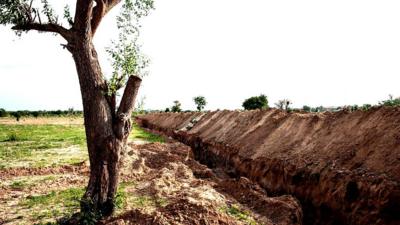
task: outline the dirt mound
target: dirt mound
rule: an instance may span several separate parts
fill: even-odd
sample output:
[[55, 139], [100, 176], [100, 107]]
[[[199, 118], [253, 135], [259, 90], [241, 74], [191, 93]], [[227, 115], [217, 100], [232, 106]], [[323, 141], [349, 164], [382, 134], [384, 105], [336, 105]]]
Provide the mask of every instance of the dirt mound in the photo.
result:
[[213, 207], [207, 207], [189, 202], [186, 200], [183, 200], [166, 205], [167, 206], [152, 214], [146, 214], [138, 210], [133, 210], [115, 218], [109, 220], [100, 224], [119, 225], [125, 224], [158, 225], [191, 225], [195, 224], [204, 225], [239, 225], [244, 224], [220, 212]]
[[197, 159], [211, 167], [223, 167], [228, 173], [246, 177], [258, 183], [272, 195], [291, 194], [295, 196], [302, 202], [305, 224], [400, 224], [400, 205], [400, 108], [392, 107], [382, 107], [364, 111], [327, 113], [287, 113], [279, 110], [231, 111], [219, 111], [207, 113], [167, 113], [149, 114], [138, 118], [139, 123], [143, 126], [173, 137], [191, 146]]
[[[102, 223], [109, 224], [179, 224], [183, 225], [196, 224], [236, 224], [240, 225], [249, 224], [279, 224], [283, 225], [290, 224], [301, 224], [302, 212], [297, 200], [291, 197], [283, 198], [271, 198], [256, 184], [244, 178], [238, 178], [242, 182], [236, 182], [222, 171], [212, 171], [208, 167], [197, 162], [194, 158], [190, 147], [178, 142], [170, 143], [153, 143], [137, 145], [132, 144], [128, 151], [122, 174], [123, 180], [135, 181], [134, 188], [127, 190], [128, 195], [138, 195], [147, 202], [139, 208], [135, 207], [130, 211]], [[227, 188], [231, 182], [241, 184], [233, 189]]]

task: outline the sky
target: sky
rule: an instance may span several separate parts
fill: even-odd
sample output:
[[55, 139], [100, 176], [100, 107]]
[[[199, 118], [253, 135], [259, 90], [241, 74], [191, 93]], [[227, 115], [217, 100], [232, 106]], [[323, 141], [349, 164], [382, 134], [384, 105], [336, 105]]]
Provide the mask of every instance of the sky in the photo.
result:
[[[174, 100], [180, 100], [184, 109], [194, 109], [193, 96], [204, 95], [208, 103], [205, 109], [239, 109], [246, 98], [261, 94], [267, 95], [270, 107], [280, 99], [289, 98], [295, 107], [309, 106], [337, 106], [370, 103], [375, 104], [387, 98], [389, 94], [400, 96], [400, 5], [399, 0], [337, 0], [333, 1], [319, 0], [289, 0], [277, 1], [255, 0], [155, 0], [155, 9], [143, 22], [141, 38], [143, 52], [150, 58], [149, 75], [144, 78], [138, 99], [144, 98], [145, 109], [164, 109], [171, 106]], [[79, 85], [74, 63], [70, 53], [61, 47], [64, 42], [62, 38], [49, 34], [30, 32], [19, 38], [7, 27], [0, 27], [0, 107], [9, 110], [49, 110], [73, 108], [82, 109]], [[104, 74], [110, 74], [111, 70], [105, 49], [117, 32], [114, 19], [120, 9], [113, 9], [100, 26], [94, 40]], [[58, 11], [62, 9], [66, 0], [50, 0]]]

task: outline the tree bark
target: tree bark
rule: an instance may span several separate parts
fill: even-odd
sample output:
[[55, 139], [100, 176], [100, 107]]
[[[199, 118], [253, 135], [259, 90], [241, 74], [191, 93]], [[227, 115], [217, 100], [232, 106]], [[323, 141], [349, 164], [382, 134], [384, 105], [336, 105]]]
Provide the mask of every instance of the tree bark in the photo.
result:
[[125, 149], [131, 126], [131, 122], [130, 118], [136, 94], [140, 85], [140, 79], [133, 76], [130, 77], [128, 84], [131, 82], [134, 88], [126, 89], [125, 93], [127, 100], [121, 101], [121, 105], [129, 105], [116, 115], [114, 102], [109, 102], [106, 93], [106, 82], [103, 77], [98, 60], [97, 55], [91, 40], [84, 40], [74, 37], [78, 39], [69, 44], [74, 59], [78, 74], [83, 103], [84, 119], [87, 142], [90, 164], [90, 176], [88, 185], [81, 204], [81, 210], [100, 212], [102, 216], [108, 216], [112, 214], [114, 210], [114, 204], [119, 178], [119, 167], [121, 156], [121, 152]]

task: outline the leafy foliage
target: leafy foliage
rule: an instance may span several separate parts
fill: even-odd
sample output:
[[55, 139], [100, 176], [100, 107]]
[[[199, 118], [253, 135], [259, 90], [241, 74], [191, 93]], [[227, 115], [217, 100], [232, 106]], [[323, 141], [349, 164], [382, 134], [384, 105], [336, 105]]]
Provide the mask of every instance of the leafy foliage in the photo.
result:
[[71, 14], [69, 5], [65, 5], [64, 9], [63, 16], [68, 22], [72, 27], [73, 24], [73, 20]]
[[389, 95], [389, 99], [383, 101], [379, 103], [380, 105], [387, 106], [396, 106], [400, 105], [400, 97], [394, 98], [393, 95]]
[[267, 96], [266, 96], [262, 94], [258, 96], [254, 96], [247, 99], [243, 102], [242, 106], [243, 106], [245, 110], [261, 109], [265, 109], [268, 108], [268, 101]]
[[196, 96], [198, 97], [194, 97], [193, 99], [196, 105], [197, 105], [197, 109], [198, 111], [202, 111], [207, 103], [205, 97], [203, 96]]
[[[47, 23], [58, 24], [58, 17], [55, 13], [54, 10], [48, 2], [48, 0], [41, 0], [40, 4], [33, 5], [34, 0], [2, 0], [0, 3], [0, 24], [5, 25], [11, 25], [16, 26], [36, 23], [40, 24]], [[16, 30], [17, 35], [19, 35], [23, 32], [20, 30]], [[45, 17], [48, 20], [42, 20], [41, 15]]]
[[108, 95], [115, 94], [124, 84], [129, 76], [134, 75], [141, 77], [148, 75], [146, 69], [149, 63], [149, 61], [147, 57], [141, 53], [141, 46], [138, 40], [139, 36], [140, 20], [142, 17], [147, 16], [150, 10], [154, 8], [153, 0], [125, 0], [120, 14], [117, 18], [117, 26], [120, 32], [119, 33], [118, 40], [112, 42], [112, 46], [106, 49], [106, 50], [110, 57], [113, 69], [114, 70], [111, 78], [108, 82]]
[[304, 110], [302, 111], [309, 112], [311, 111], [311, 107], [306, 105], [304, 105], [302, 109]]
[[71, 108], [67, 110], [54, 110], [48, 111], [44, 110], [34, 111], [23, 110], [15, 111], [7, 111], [3, 109], [0, 109], [0, 117], [7, 117], [11, 115], [12, 116], [17, 118], [26, 117], [30, 117], [32, 116], [36, 118], [37, 117], [41, 117], [60, 116], [82, 116], [83, 112], [79, 110], [75, 110]]
[[22, 24], [29, 20], [31, 16], [31, 12], [29, 9], [30, 3], [26, 0], [4, 0], [0, 1], [0, 24], [6, 25], [9, 24], [14, 25], [18, 24]]
[[177, 100], [176, 99], [173, 103], [175, 104], [171, 107], [171, 111], [174, 112], [180, 112], [182, 111], [181, 107], [181, 103]]

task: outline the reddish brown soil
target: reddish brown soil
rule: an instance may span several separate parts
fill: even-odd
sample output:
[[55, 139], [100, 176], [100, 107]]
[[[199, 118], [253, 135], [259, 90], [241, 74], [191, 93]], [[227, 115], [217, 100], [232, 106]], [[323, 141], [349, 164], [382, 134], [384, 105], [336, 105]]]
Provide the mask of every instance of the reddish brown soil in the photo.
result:
[[85, 165], [85, 162], [73, 165], [64, 165], [56, 167], [41, 167], [37, 168], [21, 167], [16, 168], [0, 169], [0, 178], [4, 179], [5, 180], [13, 177], [24, 176], [44, 175], [57, 174], [71, 173], [82, 174], [88, 174], [89, 170], [87, 165]]
[[292, 194], [302, 202], [304, 213], [304, 224], [400, 224], [400, 108], [379, 107], [366, 111], [326, 113], [288, 113], [277, 110], [233, 111], [219, 111], [207, 113], [169, 113], [149, 114], [138, 118], [139, 123], [145, 127], [162, 132], [192, 146], [196, 158], [212, 168], [221, 167], [234, 176], [244, 176], [256, 182], [273, 195]]
[[138, 145], [133, 145], [129, 156], [136, 159], [129, 165], [125, 165], [127, 170], [122, 174], [130, 173], [131, 179], [138, 183], [136, 193], [145, 194], [151, 196], [160, 196], [168, 200], [168, 204], [164, 206], [157, 206], [156, 211], [148, 212], [135, 209], [103, 222], [105, 224], [171, 224], [190, 225], [194, 224], [215, 225], [232, 225], [249, 224], [245, 221], [241, 221], [228, 215], [220, 208], [221, 204], [234, 205], [239, 204], [250, 212], [256, 223], [266, 225], [279, 224], [283, 225], [290, 224], [296, 225], [301, 224], [302, 216], [301, 208], [297, 200], [290, 196], [274, 198], [268, 197], [264, 190], [254, 183], [245, 178], [233, 179], [222, 171], [213, 171], [193, 159], [191, 148], [180, 143], [175, 142], [163, 144], [157, 143]]

